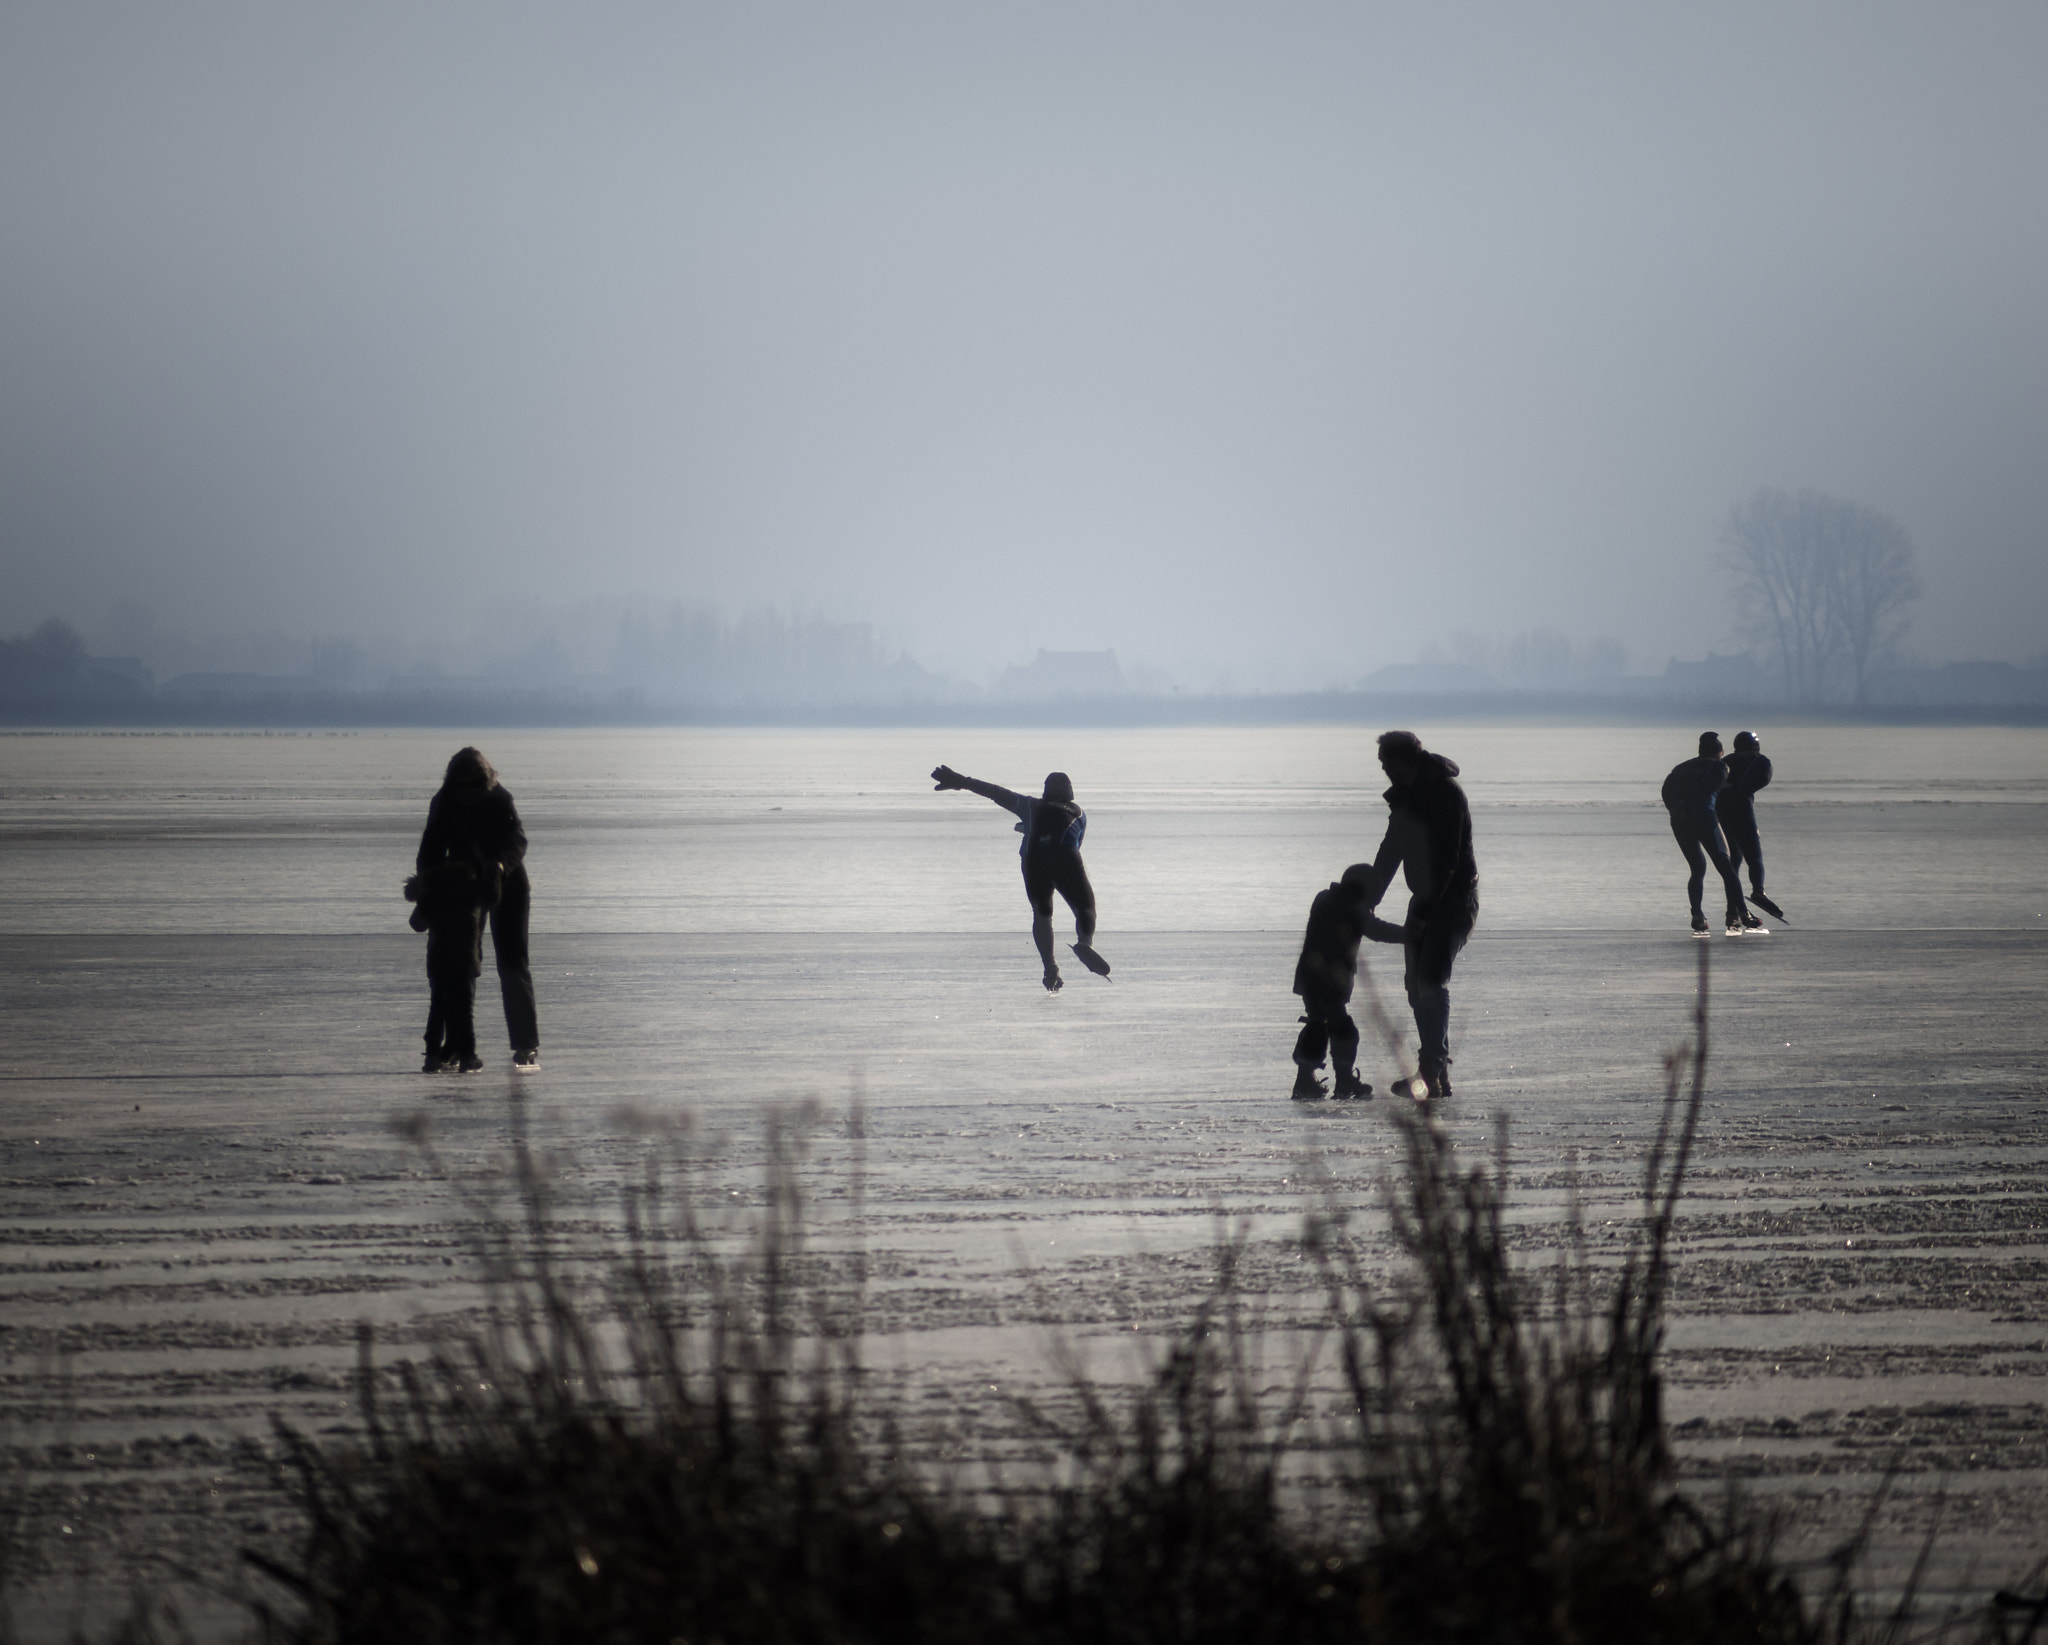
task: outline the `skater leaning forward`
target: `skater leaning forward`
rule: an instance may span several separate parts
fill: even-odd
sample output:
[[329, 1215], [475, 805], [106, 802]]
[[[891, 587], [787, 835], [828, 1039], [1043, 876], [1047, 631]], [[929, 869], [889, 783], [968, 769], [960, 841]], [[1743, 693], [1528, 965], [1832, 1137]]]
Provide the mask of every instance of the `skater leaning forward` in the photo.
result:
[[1449, 982], [1455, 960], [1469, 938], [1478, 912], [1478, 881], [1468, 802], [1456, 779], [1459, 767], [1447, 757], [1426, 750], [1412, 731], [1388, 731], [1378, 738], [1379, 761], [1391, 784], [1384, 796], [1389, 809], [1387, 831], [1375, 859], [1366, 889], [1368, 907], [1376, 907], [1398, 869], [1403, 872], [1411, 896], [1403, 926], [1404, 980], [1419, 1039], [1418, 1074], [1402, 1085], [1416, 1099], [1450, 1097]]
[[1302, 1029], [1292, 1053], [1297, 1072], [1291, 1096], [1296, 1100], [1316, 1100], [1326, 1095], [1317, 1074], [1328, 1050], [1334, 1076], [1329, 1095], [1341, 1099], [1364, 1099], [1372, 1096], [1372, 1086], [1360, 1078], [1355, 1067], [1360, 1035], [1347, 1009], [1355, 987], [1361, 938], [1397, 944], [1403, 941], [1403, 929], [1372, 914], [1368, 897], [1374, 874], [1370, 864], [1357, 864], [1313, 899], [1292, 989], [1303, 1001]]
[[[1784, 911], [1764, 893], [1764, 865], [1754, 803], [1756, 795], [1772, 781], [1773, 767], [1770, 758], [1762, 752], [1755, 732], [1743, 729], [1734, 735], [1732, 750], [1723, 761], [1729, 774], [1717, 802], [1716, 810], [1731, 861], [1738, 869], [1747, 866], [1750, 888], [1748, 900], [1777, 918], [1784, 919]], [[1745, 920], [1746, 931], [1755, 932], [1763, 928], [1752, 915]]]
[[1052, 772], [1046, 777], [1041, 797], [1035, 799], [962, 774], [943, 764], [930, 772], [937, 790], [965, 789], [1000, 805], [1018, 817], [1017, 829], [1023, 836], [1020, 852], [1024, 884], [1033, 913], [1032, 934], [1043, 968], [1043, 984], [1049, 992], [1064, 986], [1054, 955], [1052, 915], [1055, 891], [1065, 900], [1074, 917], [1076, 937], [1072, 952], [1094, 973], [1107, 978], [1112, 968], [1091, 946], [1096, 924], [1095, 898], [1079, 851], [1086, 828], [1086, 814], [1075, 801], [1072, 783], [1064, 772]]
[[1761, 923], [1746, 912], [1740, 880], [1724, 846], [1716, 807], [1728, 776], [1719, 735], [1709, 730], [1699, 735], [1697, 756], [1672, 768], [1661, 787], [1661, 798], [1666, 807], [1673, 835], [1690, 868], [1687, 889], [1693, 933], [1705, 937], [1710, 930], [1702, 908], [1706, 866], [1711, 863], [1722, 881], [1726, 900], [1726, 931], [1734, 937]]

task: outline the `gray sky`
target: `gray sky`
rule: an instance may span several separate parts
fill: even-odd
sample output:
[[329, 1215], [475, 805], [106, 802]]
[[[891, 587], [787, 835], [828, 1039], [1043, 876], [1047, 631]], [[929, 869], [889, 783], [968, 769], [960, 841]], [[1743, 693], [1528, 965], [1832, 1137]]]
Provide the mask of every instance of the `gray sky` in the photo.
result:
[[1105, 647], [1203, 683], [1224, 668], [1239, 685], [1343, 683], [1458, 629], [1620, 636], [1638, 670], [1728, 643], [1732, 615], [1712, 559], [1717, 520], [1758, 485], [1811, 486], [1894, 513], [1918, 542], [1928, 588], [1911, 637], [1927, 656], [2025, 658], [2048, 645], [2048, 7], [1986, 5], [969, 5], [55, 4], [0, 0], [0, 632], [60, 611], [91, 632], [111, 597], [146, 599], [169, 626], [408, 634], [500, 599], [782, 600], [877, 623], [925, 663], [981, 676], [1040, 647]]

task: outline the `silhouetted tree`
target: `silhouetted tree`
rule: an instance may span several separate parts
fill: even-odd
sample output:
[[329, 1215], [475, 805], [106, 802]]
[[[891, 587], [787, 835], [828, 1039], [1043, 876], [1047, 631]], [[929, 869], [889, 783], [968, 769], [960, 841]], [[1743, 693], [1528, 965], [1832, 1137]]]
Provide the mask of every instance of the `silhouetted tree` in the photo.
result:
[[1808, 490], [1796, 494], [1764, 487], [1730, 511], [1722, 530], [1723, 562], [1736, 576], [1735, 597], [1740, 620], [1783, 673], [1787, 695], [1798, 702], [1822, 701], [1835, 680], [1845, 681], [1855, 702], [1865, 701], [1872, 673], [1893, 653], [1906, 627], [1905, 609], [1920, 594], [1912, 542], [1902, 527], [1885, 513]]

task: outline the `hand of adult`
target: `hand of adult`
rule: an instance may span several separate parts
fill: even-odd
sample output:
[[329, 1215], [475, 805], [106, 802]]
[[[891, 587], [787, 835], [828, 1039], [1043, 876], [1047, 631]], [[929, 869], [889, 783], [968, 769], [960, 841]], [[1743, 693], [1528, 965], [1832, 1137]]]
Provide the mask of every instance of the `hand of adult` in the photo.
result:
[[961, 788], [964, 784], [959, 774], [947, 765], [942, 764], [934, 768], [930, 774], [935, 784], [935, 791], [942, 791]]

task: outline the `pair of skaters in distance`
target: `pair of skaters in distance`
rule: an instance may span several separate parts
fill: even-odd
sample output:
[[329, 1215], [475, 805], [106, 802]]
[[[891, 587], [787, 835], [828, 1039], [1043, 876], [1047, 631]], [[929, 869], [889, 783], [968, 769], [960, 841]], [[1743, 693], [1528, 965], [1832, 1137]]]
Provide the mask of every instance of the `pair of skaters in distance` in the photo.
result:
[[[1298, 1071], [1292, 1094], [1298, 1100], [1370, 1098], [1373, 1088], [1357, 1075], [1358, 1030], [1347, 1009], [1355, 986], [1362, 938], [1403, 946], [1404, 982], [1419, 1039], [1418, 1073], [1397, 1083], [1396, 1092], [1421, 1100], [1451, 1096], [1448, 1036], [1451, 970], [1476, 921], [1479, 889], [1469, 810], [1454, 761], [1426, 750], [1412, 731], [1389, 731], [1378, 739], [1378, 758], [1389, 780], [1387, 831], [1373, 862], [1354, 865], [1313, 900], [1292, 987], [1304, 1009], [1293, 1057]], [[1111, 968], [1093, 946], [1096, 904], [1079, 851], [1087, 822], [1065, 773], [1050, 773], [1037, 800], [938, 765], [930, 774], [938, 790], [966, 789], [1017, 815], [1023, 875], [1047, 991], [1063, 986], [1054, 955], [1052, 899], [1055, 890], [1067, 901], [1077, 923], [1074, 952], [1090, 970], [1106, 978]], [[1374, 912], [1397, 871], [1403, 873], [1410, 896], [1405, 922], [1394, 925]], [[1318, 1076], [1327, 1054], [1334, 1065], [1334, 1086], [1327, 1091]]]
[[[1764, 866], [1754, 806], [1755, 795], [1771, 782], [1773, 769], [1753, 730], [1735, 734], [1733, 752], [1725, 755], [1717, 732], [1702, 732], [1696, 757], [1673, 767], [1660, 790], [1675, 839], [1690, 868], [1687, 888], [1693, 935], [1708, 939], [1712, 933], [1703, 909], [1704, 872], [1710, 863], [1721, 880], [1725, 895], [1725, 932], [1730, 937], [1770, 935], [1769, 930], [1746, 902], [1783, 921], [1785, 912], [1764, 893]], [[1746, 865], [1751, 887], [1745, 899], [1739, 870]]]

